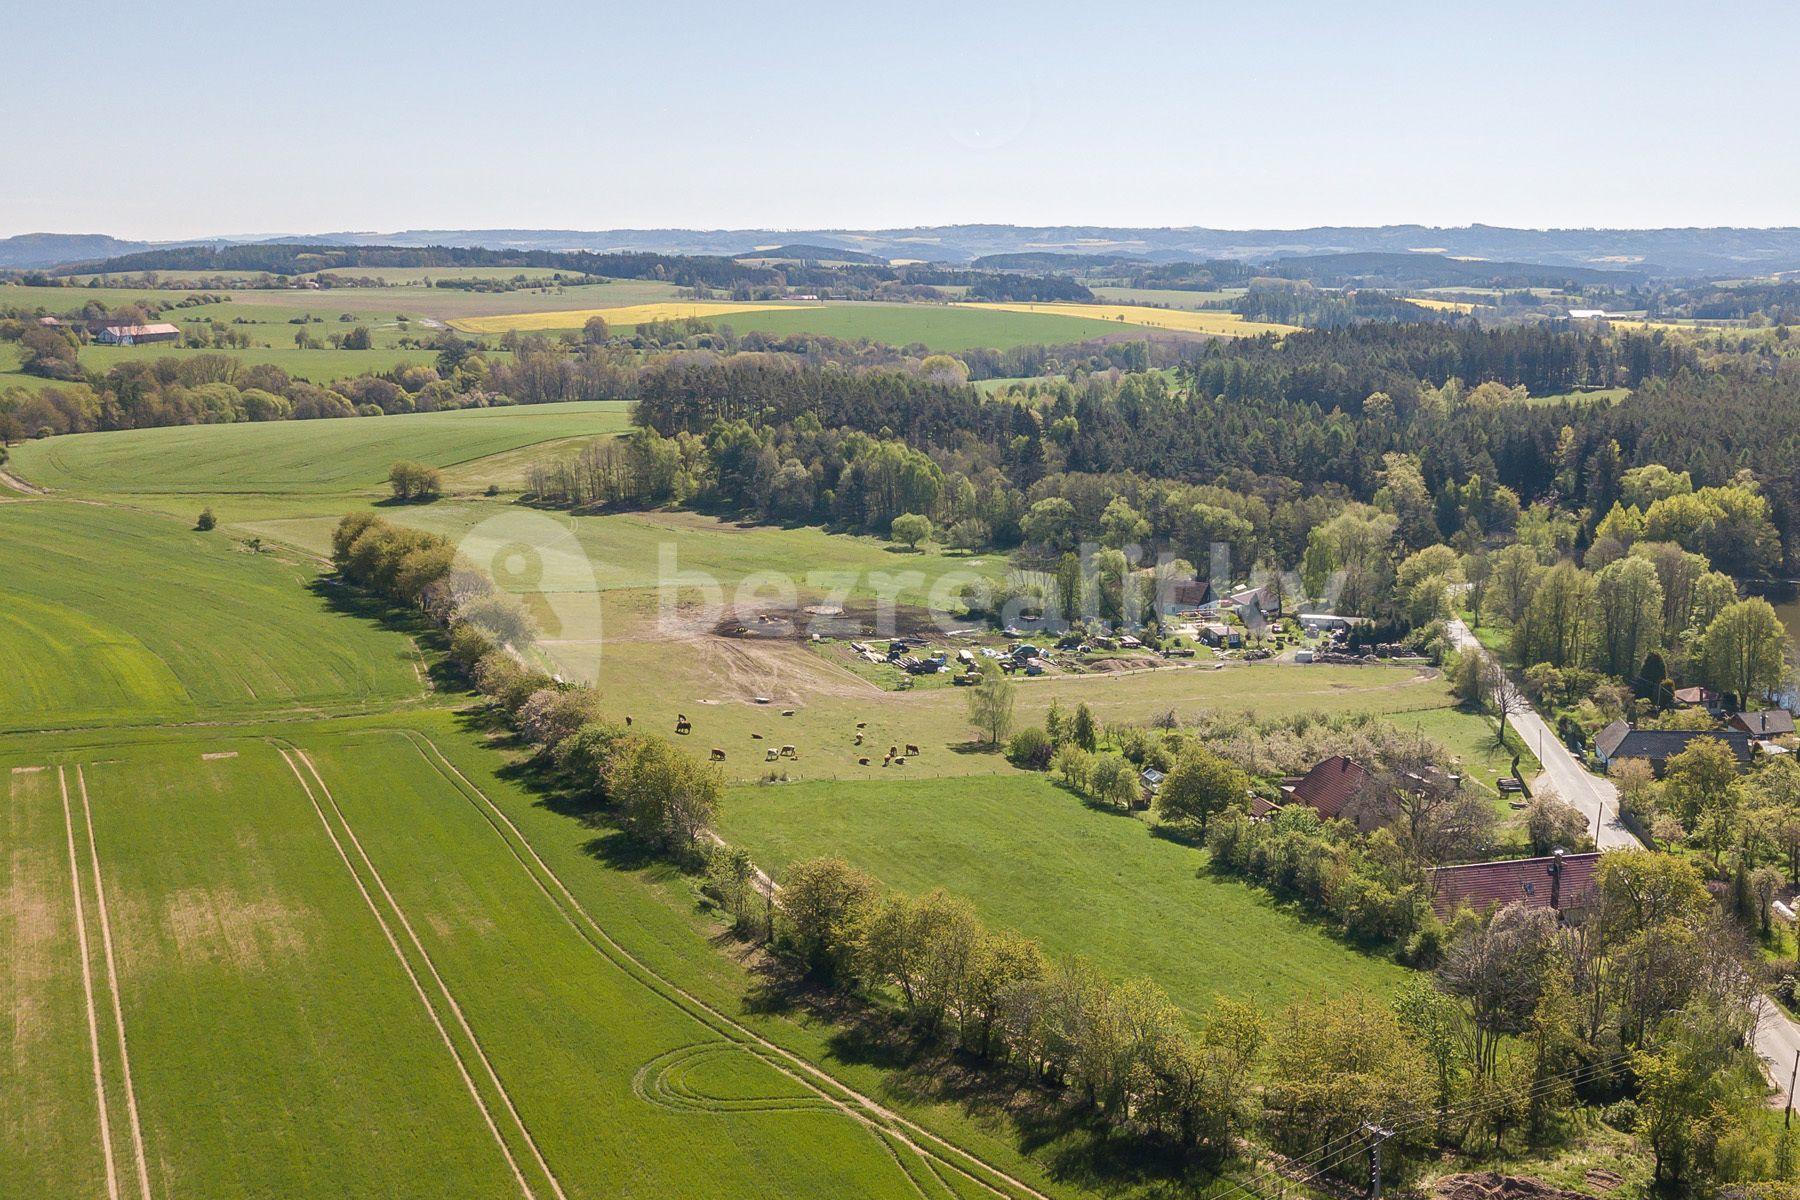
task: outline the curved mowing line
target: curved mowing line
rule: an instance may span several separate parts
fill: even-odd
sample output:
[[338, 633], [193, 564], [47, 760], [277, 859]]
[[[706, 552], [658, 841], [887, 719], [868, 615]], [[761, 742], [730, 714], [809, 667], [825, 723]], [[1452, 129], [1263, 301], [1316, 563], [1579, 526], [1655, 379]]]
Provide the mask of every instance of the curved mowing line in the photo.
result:
[[143, 1200], [150, 1200], [151, 1193], [147, 1165], [129, 1056], [106, 898], [83, 768], [77, 764], [76, 773], [87, 832], [108, 979], [118, 1043], [135, 1164]]
[[[732, 1098], [709, 1095], [687, 1081], [687, 1074], [703, 1062], [724, 1053], [752, 1053], [737, 1043], [722, 1040], [690, 1044], [650, 1058], [635, 1074], [632, 1083], [633, 1093], [647, 1103], [680, 1112], [700, 1112], [717, 1115], [745, 1112], [782, 1112], [833, 1111], [830, 1102], [819, 1096], [791, 1097], [752, 1097]], [[751, 1054], [754, 1061], [763, 1062], [762, 1057]]]
[[451, 1055], [459, 1073], [513, 1174], [526, 1200], [537, 1200], [491, 1114], [460, 1054], [429, 999], [413, 967], [407, 960], [396, 938], [355, 869], [308, 784], [286, 749], [276, 746], [278, 751], [296, 777], [332, 843], [414, 988], [429, 1017]]
[[[1053, 1200], [1048, 1195], [845, 1084], [805, 1058], [768, 1039], [650, 968], [605, 931], [541, 857], [508, 816], [449, 760], [430, 737], [413, 729], [391, 729], [412, 741], [416, 750], [482, 814], [522, 867], [577, 931], [576, 913], [594, 934], [586, 938], [595, 949], [680, 1010], [763, 1057], [772, 1067], [809, 1088], [872, 1131], [890, 1135], [921, 1157], [930, 1157], [1005, 1200], [1021, 1193], [1033, 1200]], [[565, 899], [560, 902], [518, 850], [519, 845]], [[1016, 1191], [1011, 1192], [976, 1173], [983, 1170]], [[420, 742], [431, 749], [429, 756]]]
[[346, 817], [313, 762], [303, 749], [296, 746], [293, 751], [317, 783], [336, 814], [358, 855], [365, 864], [442, 993], [453, 1015], [472, 1045], [490, 1080], [558, 1200], [568, 1200], [556, 1175], [550, 1167], [487, 1055], [479, 1039], [471, 1028], [453, 994], [414, 930], [403, 909], [389, 890], [384, 879], [367, 854]]
[[83, 897], [79, 876], [73, 824], [64, 769], [58, 766], [58, 779], [65, 819], [74, 902], [74, 911], [79, 944], [87, 1021], [108, 1194], [111, 1200], [118, 1200], [119, 1191], [112, 1145], [109, 1113], [105, 1090], [90, 964]]

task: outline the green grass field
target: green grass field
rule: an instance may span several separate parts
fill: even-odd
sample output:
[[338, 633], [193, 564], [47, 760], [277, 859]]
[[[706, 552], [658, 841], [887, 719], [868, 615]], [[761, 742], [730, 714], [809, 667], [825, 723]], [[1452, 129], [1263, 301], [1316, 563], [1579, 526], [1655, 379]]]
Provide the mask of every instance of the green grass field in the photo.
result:
[[621, 431], [628, 426], [628, 405], [623, 402], [573, 402], [351, 419], [172, 427], [65, 436], [22, 444], [14, 449], [10, 469], [33, 484], [84, 496], [122, 497], [218, 495], [344, 495], [382, 489], [392, 462], [404, 457], [447, 468], [541, 443]]
[[1191, 1014], [1203, 1012], [1216, 994], [1254, 1000], [1270, 1008], [1304, 997], [1320, 998], [1351, 991], [1386, 991], [1405, 975], [1392, 961], [1351, 951], [1294, 913], [1279, 910], [1263, 890], [1209, 873], [1204, 852], [1154, 835], [1144, 818], [1095, 809], [1039, 774], [968, 783], [945, 779], [737, 787], [723, 807], [722, 835], [745, 848], [776, 877], [797, 858], [839, 853], [893, 888], [917, 894], [939, 886], [976, 903], [986, 921], [1036, 936], [1054, 955], [1087, 957], [1116, 978], [1152, 977]]
[[0, 1116], [0, 1176], [11, 1195], [103, 1194], [109, 1169], [130, 1197], [143, 1176], [151, 1195], [416, 1196], [579, 1198], [621, 1195], [743, 1196], [747, 1179], [771, 1196], [1069, 1196], [1011, 1144], [950, 1104], [882, 1095], [879, 1071], [833, 1055], [822, 1031], [746, 1007], [748, 977], [707, 945], [691, 907], [664, 878], [594, 847], [591, 829], [545, 810], [496, 772], [504, 762], [442, 712], [411, 717], [227, 731], [146, 731], [103, 742], [48, 739], [0, 748], [8, 853], [0, 858], [0, 927], [16, 950], [0, 963], [0, 991], [16, 1018], [0, 1026]]
[[0, 730], [109, 722], [171, 721], [249, 713], [336, 709], [415, 699], [424, 691], [416, 650], [407, 637], [382, 630], [363, 617], [333, 612], [326, 597], [311, 590], [316, 567], [287, 555], [252, 554], [222, 531], [201, 535], [166, 517], [54, 500], [23, 500], [0, 505], [0, 662]]

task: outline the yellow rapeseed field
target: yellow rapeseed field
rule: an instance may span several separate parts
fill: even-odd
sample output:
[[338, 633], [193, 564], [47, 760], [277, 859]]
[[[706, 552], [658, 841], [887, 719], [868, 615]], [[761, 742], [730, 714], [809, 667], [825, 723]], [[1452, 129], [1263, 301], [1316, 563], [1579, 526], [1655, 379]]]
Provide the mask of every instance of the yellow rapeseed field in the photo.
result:
[[1472, 311], [1476, 305], [1471, 303], [1430, 298], [1412, 297], [1407, 297], [1407, 302], [1424, 308], [1442, 311], [1452, 311], [1460, 313], [1467, 313]]
[[965, 302], [960, 307], [1105, 320], [1175, 331], [1231, 337], [1249, 337], [1268, 333], [1281, 334], [1296, 332], [1298, 327], [1270, 322], [1247, 321], [1236, 313], [1213, 310], [1178, 310], [1135, 305], [1097, 305], [1073, 303], [1000, 303]]
[[608, 308], [550, 311], [456, 318], [448, 322], [456, 330], [471, 333], [501, 333], [512, 330], [523, 331], [580, 328], [592, 317], [599, 316], [615, 327], [630, 326], [657, 321], [712, 318], [726, 314], [789, 309], [813, 306], [791, 304], [715, 302], [678, 302], [649, 303]]

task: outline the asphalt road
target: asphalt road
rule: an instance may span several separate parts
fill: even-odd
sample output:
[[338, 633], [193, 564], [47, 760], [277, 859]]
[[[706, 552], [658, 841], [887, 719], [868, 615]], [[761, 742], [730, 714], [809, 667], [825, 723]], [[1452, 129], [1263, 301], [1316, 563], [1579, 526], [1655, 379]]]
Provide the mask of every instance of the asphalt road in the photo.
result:
[[[1597, 829], [1596, 843], [1601, 850], [1638, 849], [1645, 847], [1618, 818], [1618, 792], [1610, 780], [1590, 773], [1554, 733], [1541, 716], [1524, 704], [1508, 718], [1545, 768], [1537, 783], [1541, 787], [1546, 780], [1563, 801], [1586, 814], [1591, 832]], [[1775, 1092], [1772, 1104], [1785, 1105], [1796, 1062], [1800, 1062], [1800, 1027], [1772, 998], [1760, 998], [1754, 1037], [1755, 1050], [1765, 1063], [1765, 1072]], [[1449, 632], [1460, 650], [1471, 647], [1492, 661], [1462, 620], [1450, 621]]]
[[[1589, 772], [1536, 711], [1523, 704], [1509, 714], [1509, 721], [1544, 766], [1537, 787], [1547, 782], [1562, 800], [1586, 815], [1590, 832], [1601, 850], [1643, 848], [1642, 844], [1618, 818], [1618, 792], [1609, 780]], [[1491, 659], [1460, 618], [1449, 623], [1449, 632], [1460, 650], [1473, 648]]]

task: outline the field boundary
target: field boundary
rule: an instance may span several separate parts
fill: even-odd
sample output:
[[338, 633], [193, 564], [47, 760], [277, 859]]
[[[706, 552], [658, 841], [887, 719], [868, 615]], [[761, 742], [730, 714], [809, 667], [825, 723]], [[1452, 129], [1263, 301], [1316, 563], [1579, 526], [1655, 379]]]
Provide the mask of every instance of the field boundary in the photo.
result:
[[[572, 927], [576, 928], [597, 951], [692, 1018], [729, 1041], [744, 1045], [779, 1071], [820, 1096], [876, 1135], [894, 1138], [923, 1160], [934, 1160], [996, 1196], [1011, 1200], [1021, 1194], [1033, 1200], [1053, 1200], [1049, 1195], [851, 1087], [811, 1061], [759, 1033], [655, 971], [606, 932], [506, 814], [446, 756], [428, 735], [410, 729], [388, 730], [400, 733], [488, 822], [516, 860]], [[923, 1191], [902, 1164], [901, 1171], [916, 1190]], [[545, 884], [545, 877], [554, 885], [562, 900]], [[593, 934], [581, 930], [583, 922]]]
[[109, 915], [83, 768], [78, 763], [75, 769], [84, 814], [107, 972], [118, 1044], [125, 1096], [136, 1169], [143, 1200], [150, 1200], [151, 1194], [147, 1164], [129, 1056]]
[[291, 770], [319, 819], [333, 845], [398, 960], [457, 1067], [458, 1071], [515, 1178], [526, 1200], [537, 1200], [536, 1193], [532, 1190], [467, 1067], [425, 990], [413, 966], [407, 959], [389, 925], [348, 856], [307, 781], [285, 747], [275, 746]]
[[65, 821], [76, 925], [93, 1073], [108, 1195], [111, 1200], [118, 1200], [119, 1189], [111, 1135], [111, 1125], [105, 1089], [85, 916], [85, 908], [80, 879], [72, 818], [65, 771], [60, 765], [57, 770]]

